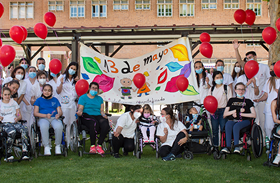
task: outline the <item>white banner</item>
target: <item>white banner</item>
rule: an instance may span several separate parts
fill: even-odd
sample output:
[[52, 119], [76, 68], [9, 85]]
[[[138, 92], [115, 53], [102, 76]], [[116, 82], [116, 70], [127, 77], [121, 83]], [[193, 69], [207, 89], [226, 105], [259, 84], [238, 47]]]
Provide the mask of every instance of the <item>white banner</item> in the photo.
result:
[[[178, 103], [198, 100], [199, 96], [197, 84], [195, 75], [194, 64], [192, 60], [191, 50], [188, 38], [183, 37], [177, 40], [148, 54], [136, 58], [128, 59], [119, 59], [108, 57], [97, 52], [81, 43], [80, 52], [81, 78], [86, 79], [89, 83], [93, 81], [99, 83], [100, 88], [103, 92], [100, 96], [106, 101], [116, 103], [129, 104], [133, 105], [138, 104], [152, 104], [157, 105]], [[176, 80], [179, 76], [183, 76], [187, 78], [189, 82], [188, 88], [183, 92], [179, 91], [176, 86]], [[146, 80], [145, 84], [140, 88], [137, 88], [133, 82], [133, 78], [138, 72], [145, 76]]]

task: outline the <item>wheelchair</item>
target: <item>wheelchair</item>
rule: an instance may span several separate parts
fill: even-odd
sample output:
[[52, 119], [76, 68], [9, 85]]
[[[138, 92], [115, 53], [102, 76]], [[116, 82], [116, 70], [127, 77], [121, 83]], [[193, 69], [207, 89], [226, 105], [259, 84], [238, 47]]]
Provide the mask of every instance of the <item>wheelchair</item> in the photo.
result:
[[[31, 132], [30, 136], [31, 140], [31, 152], [33, 152], [35, 158], [38, 158], [38, 156], [45, 156], [43, 152], [43, 155], [41, 152], [42, 146], [42, 142], [40, 129], [38, 125], [37, 124], [39, 120], [39, 118], [37, 117], [35, 117], [35, 121], [31, 126]], [[66, 126], [63, 122], [64, 116], [62, 116], [58, 119], [62, 122], [63, 126], [62, 138], [61, 147], [61, 155], [63, 155], [65, 157], [69, 156], [68, 155], [68, 150], [66, 140]], [[51, 126], [49, 129], [49, 140], [50, 142], [55, 140], [54, 134], [55, 136], [54, 130]], [[55, 152], [54, 155], [56, 155]], [[51, 143], [50, 144], [51, 146]]]
[[[143, 140], [143, 136], [139, 127], [141, 126], [138, 124], [137, 123], [137, 128], [135, 130], [134, 141], [134, 145], [135, 147], [133, 153], [138, 159], [140, 159], [142, 154], [143, 154], [143, 149], [146, 145], [150, 145], [156, 152], [156, 158], [159, 158], [159, 148], [161, 143], [158, 137], [155, 135], [154, 139], [154, 143], [148, 142], [149, 143], [145, 143]], [[149, 135], [149, 131], [147, 131], [148, 133], [148, 137]], [[157, 124], [156, 125], [157, 127]]]
[[[16, 132], [15, 141], [14, 139], [13, 147], [13, 151], [16, 157], [20, 159], [7, 160], [7, 143], [6, 145], [7, 140], [7, 136], [6, 132], [2, 131], [2, 127], [3, 123], [0, 123], [0, 165], [1, 163], [2, 156], [6, 162], [19, 162], [23, 160], [22, 157], [22, 145], [21, 134], [18, 132]], [[28, 151], [29, 159], [25, 159], [29, 161], [30, 161], [34, 158], [32, 158], [33, 151], [32, 153], [31, 142], [30, 140], [29, 143], [27, 147]], [[20, 120], [19, 122], [24, 125], [27, 121], [25, 120]]]
[[277, 164], [279, 165], [273, 163], [274, 159], [277, 155], [278, 153], [278, 149], [280, 141], [280, 136], [276, 130], [280, 125], [279, 124], [275, 124], [274, 128], [273, 129], [271, 135], [272, 133], [270, 140], [269, 148], [269, 152], [268, 154], [267, 161], [262, 165], [267, 166], [271, 167], [270, 166], [280, 167], [280, 164]]
[[[243, 147], [240, 153], [242, 156], [246, 156], [248, 161], [251, 161], [251, 154], [250, 147], [252, 147], [252, 151], [255, 158], [260, 158], [263, 152], [263, 137], [261, 127], [254, 122], [254, 119], [251, 119], [251, 124], [248, 126], [240, 130], [240, 139], [239, 139], [242, 143], [235, 146], [234, 145], [232, 140], [231, 149], [232, 149], [235, 147]], [[221, 148], [227, 147], [226, 146], [226, 135], [224, 131], [223, 131], [221, 135]], [[219, 152], [221, 153], [221, 158], [226, 160], [227, 154], [223, 152]]]
[[[86, 150], [86, 141], [91, 139], [86, 135], [90, 133], [89, 129], [86, 126], [82, 125], [81, 118], [83, 117], [78, 117], [77, 123], [74, 125], [77, 125], [77, 132], [74, 132], [74, 130], [73, 131], [73, 134], [76, 135], [76, 138], [73, 138], [73, 141], [78, 151], [78, 155], [81, 157], [85, 154], [95, 155], [94, 154], [96, 153], [90, 153], [87, 151]], [[113, 133], [112, 127], [111, 126], [107, 136], [104, 141], [102, 145], [102, 149], [103, 149], [105, 153], [102, 155], [100, 156], [111, 154], [109, 155], [113, 155], [112, 147], [112, 143]], [[107, 117], [113, 116], [110, 114], [106, 114]], [[80, 136], [81, 134], [82, 138], [81, 140]], [[74, 141], [74, 139], [77, 139], [77, 141]], [[71, 143], [70, 141], [70, 145], [71, 147]], [[76, 128], [74, 127], [73, 127], [73, 129]], [[98, 129], [97, 132], [98, 134]], [[72, 137], [71, 138], [72, 140]]]

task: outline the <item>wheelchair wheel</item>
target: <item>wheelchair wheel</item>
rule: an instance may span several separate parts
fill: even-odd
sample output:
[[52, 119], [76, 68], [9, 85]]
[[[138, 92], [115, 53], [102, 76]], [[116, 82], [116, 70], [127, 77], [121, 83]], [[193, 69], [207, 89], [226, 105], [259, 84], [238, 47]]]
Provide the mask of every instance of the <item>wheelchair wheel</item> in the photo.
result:
[[135, 146], [134, 151], [134, 155], [136, 155], [136, 157], [139, 150], [140, 152], [139, 147], [139, 137], [140, 133], [138, 129], [135, 130], [134, 143]]
[[67, 157], [68, 156], [68, 152], [67, 147], [63, 147], [64, 158], [65, 157]]
[[76, 152], [77, 152], [78, 146], [78, 132], [77, 123], [75, 122], [71, 125], [70, 134], [70, 143], [69, 143], [71, 151]]
[[139, 159], [141, 159], [141, 152], [139, 151], [136, 152], [136, 157]]
[[193, 159], [193, 153], [190, 151], [185, 151], [183, 155], [183, 158], [189, 160]]
[[221, 154], [217, 151], [215, 149], [213, 153], [213, 157], [215, 160], [219, 160], [221, 158]]
[[36, 133], [34, 127], [33, 129], [33, 125], [31, 129], [30, 140], [30, 147], [31, 145], [30, 153], [33, 155], [35, 155], [36, 143], [36, 138], [35, 140], [36, 136]]
[[261, 156], [263, 151], [263, 138], [262, 131], [259, 125], [255, 124], [254, 124], [252, 128], [251, 134], [252, 142], [252, 150], [255, 157], [257, 158]]
[[81, 157], [83, 156], [83, 153], [81, 149], [78, 154], [80, 158]]

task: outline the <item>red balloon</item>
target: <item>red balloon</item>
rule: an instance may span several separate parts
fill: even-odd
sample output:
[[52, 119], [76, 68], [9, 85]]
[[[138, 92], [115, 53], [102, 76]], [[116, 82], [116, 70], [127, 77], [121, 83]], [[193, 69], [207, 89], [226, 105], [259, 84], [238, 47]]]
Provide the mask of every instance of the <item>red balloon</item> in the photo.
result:
[[139, 88], [140, 88], [145, 84], [146, 80], [144, 75], [140, 73], [138, 73], [133, 77], [133, 81], [136, 87]]
[[55, 74], [57, 74], [61, 71], [62, 67], [62, 64], [60, 60], [56, 59], [52, 59], [49, 64], [50, 71]]
[[20, 26], [22, 29], [24, 33], [23, 40], [24, 42], [26, 40], [27, 36], [28, 33], [26, 28], [24, 26]]
[[199, 49], [202, 55], [208, 58], [211, 58], [213, 52], [213, 48], [211, 44], [207, 42], [203, 42], [200, 46]]
[[274, 72], [278, 78], [279, 76], [280, 78], [280, 61], [277, 61], [274, 66]]
[[9, 34], [10, 36], [16, 43], [21, 44], [23, 40], [24, 36], [24, 32], [22, 28], [19, 26], [14, 26], [9, 30]]
[[239, 23], [240, 24], [244, 23], [246, 19], [246, 12], [244, 10], [240, 9], [239, 9], [235, 11], [234, 16], [235, 21]]
[[279, 32], [280, 30], [280, 18], [278, 18], [276, 22], [276, 27], [278, 30]]
[[52, 12], [47, 12], [46, 14], [45, 12], [44, 18], [44, 22], [45, 20], [46, 24], [52, 27], [55, 25], [56, 21], [56, 17], [54, 13]]
[[2, 47], [2, 39], [0, 39], [0, 47]]
[[244, 67], [244, 70], [246, 75], [248, 78], [249, 79], [253, 78], [258, 72], [259, 70], [259, 65], [256, 61], [252, 60], [251, 60], [247, 62], [246, 63]]
[[39, 37], [42, 39], [45, 39], [47, 37], [48, 31], [47, 27], [42, 23], [37, 23], [34, 27], [34, 33]]
[[267, 27], [263, 30], [262, 35], [262, 36], [265, 42], [270, 45], [276, 40], [277, 34], [276, 30], [272, 27]]
[[86, 93], [87, 93], [87, 92], [89, 88], [89, 84], [86, 80], [82, 79], [81, 79], [78, 81], [77, 82], [75, 86], [75, 89], [78, 96], [80, 96]]
[[200, 37], [200, 41], [203, 42], [210, 42], [210, 35], [208, 33], [204, 32], [202, 33], [201, 33]]
[[0, 1], [0, 18], [1, 18], [4, 12], [4, 7], [2, 3]]
[[16, 55], [15, 49], [11, 46], [9, 45], [5, 45], [1, 47], [0, 50], [0, 61], [2, 65], [2, 66], [6, 67], [7, 66], [11, 63], [12, 63]]
[[215, 113], [218, 107], [218, 103], [217, 99], [213, 96], [207, 96], [204, 100], [203, 104], [206, 110], [213, 114], [214, 113]]
[[256, 15], [254, 11], [249, 9], [248, 9], [244, 12], [246, 12], [246, 18], [245, 22], [249, 25], [253, 25], [256, 18]]
[[176, 82], [176, 86], [178, 89], [179, 90], [183, 92], [184, 91], [188, 88], [189, 83], [188, 79], [184, 76], [181, 76], [177, 78]]

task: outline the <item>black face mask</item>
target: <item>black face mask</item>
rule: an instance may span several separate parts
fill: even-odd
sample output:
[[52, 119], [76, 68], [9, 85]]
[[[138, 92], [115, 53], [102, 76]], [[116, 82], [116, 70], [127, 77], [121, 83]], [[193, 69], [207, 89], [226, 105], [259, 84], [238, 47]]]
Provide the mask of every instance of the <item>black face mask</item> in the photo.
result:
[[52, 95], [46, 96], [44, 96], [42, 93], [41, 97], [44, 97], [46, 99], [48, 99], [52, 97]]
[[274, 71], [270, 71], [270, 75], [273, 77], [277, 76], [276, 75]]

